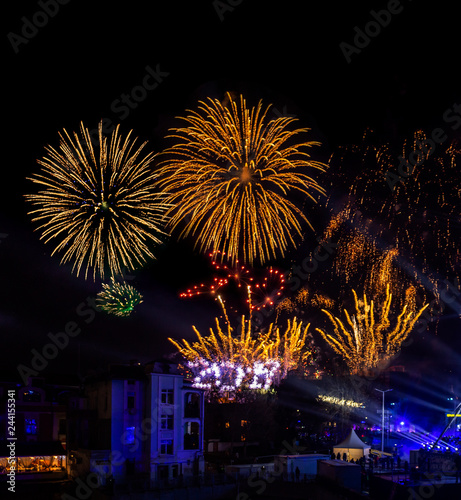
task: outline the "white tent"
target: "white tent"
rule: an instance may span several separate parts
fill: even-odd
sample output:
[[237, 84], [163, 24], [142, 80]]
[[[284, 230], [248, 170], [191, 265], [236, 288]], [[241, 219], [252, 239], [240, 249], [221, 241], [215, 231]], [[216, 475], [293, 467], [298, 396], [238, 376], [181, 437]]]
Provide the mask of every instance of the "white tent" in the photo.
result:
[[348, 462], [352, 459], [357, 460], [364, 456], [368, 456], [371, 447], [363, 442], [361, 440], [357, 435], [353, 429], [346, 438], [346, 439], [333, 447], [333, 452], [337, 455], [338, 451], [342, 460], [343, 454], [346, 453]]

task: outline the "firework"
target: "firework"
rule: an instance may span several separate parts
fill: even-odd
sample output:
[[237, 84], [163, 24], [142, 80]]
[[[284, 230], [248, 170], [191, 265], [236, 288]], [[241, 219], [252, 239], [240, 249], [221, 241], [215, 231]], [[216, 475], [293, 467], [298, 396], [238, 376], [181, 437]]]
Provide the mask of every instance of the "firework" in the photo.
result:
[[168, 206], [164, 201], [164, 195], [154, 189], [155, 176], [151, 168], [154, 155], [150, 153], [143, 154], [145, 143], [135, 147], [136, 139], [131, 140], [131, 130], [124, 139], [120, 134], [118, 125], [109, 137], [103, 136], [102, 127], [100, 122], [97, 145], [93, 145], [88, 129], [81, 125], [80, 136], [75, 132], [71, 135], [65, 130], [60, 135], [60, 147], [56, 149], [50, 146], [46, 147], [47, 155], [37, 161], [42, 167], [41, 172], [30, 179], [42, 189], [38, 194], [25, 195], [34, 208], [30, 213], [42, 232], [41, 238], [47, 242], [54, 241], [56, 245], [52, 254], [64, 252], [61, 262], [74, 261], [72, 269], [78, 276], [83, 267], [87, 278], [89, 269], [93, 267], [93, 278], [98, 274], [103, 278], [107, 271], [112, 275], [123, 275], [122, 270], [130, 271], [144, 264], [147, 258], [154, 258], [151, 246], [160, 243], [161, 226], [165, 219], [165, 212]]
[[252, 308], [258, 311], [266, 307], [271, 307], [280, 300], [284, 289], [285, 278], [281, 272], [271, 267], [265, 271], [265, 277], [251, 286], [252, 300]]
[[[332, 193], [329, 205], [333, 214], [329, 225], [324, 235], [325, 240], [334, 237], [337, 242], [337, 252], [334, 272], [345, 278], [345, 282], [358, 284], [370, 296], [385, 289], [384, 283], [389, 283], [396, 300], [400, 300], [398, 290], [414, 284], [420, 297], [431, 292], [438, 301], [445, 285], [443, 279], [453, 280], [461, 277], [460, 240], [461, 242], [459, 207], [461, 199], [459, 164], [461, 149], [459, 139], [427, 149], [428, 137], [423, 131], [418, 130], [396, 150], [389, 144], [380, 144], [373, 140], [373, 134], [367, 131], [361, 144], [340, 148], [330, 159], [330, 177], [332, 181]], [[341, 208], [337, 206], [338, 194], [335, 189], [346, 195], [346, 201]], [[352, 180], [349, 165], [354, 169]], [[357, 174], [357, 165], [362, 167]]]
[[403, 341], [407, 338], [421, 314], [428, 306], [428, 304], [416, 311], [409, 310], [406, 304], [391, 325], [391, 309], [392, 295], [389, 291], [389, 284], [386, 288], [386, 297], [381, 306], [376, 308], [373, 301], [368, 302], [366, 295], [363, 296], [363, 300], [359, 300], [355, 291], [353, 289], [354, 303], [354, 312], [351, 316], [345, 309], [346, 324], [326, 310], [322, 310], [329, 318], [334, 330], [334, 334], [325, 333], [322, 329], [315, 328], [331, 348], [344, 359], [351, 373], [356, 374], [376, 367], [386, 362], [399, 351]]
[[118, 283], [112, 276], [110, 284], [103, 284], [103, 290], [97, 294], [96, 305], [103, 311], [107, 313], [122, 317], [126, 317], [130, 315], [134, 309], [134, 307], [142, 302], [142, 295], [133, 287], [125, 283]]
[[225, 255], [220, 252], [210, 252], [208, 256], [215, 275], [209, 283], [202, 283], [198, 285], [194, 285], [185, 291], [180, 293], [180, 298], [187, 298], [205, 294], [217, 298], [217, 292], [223, 287], [232, 282], [239, 288], [248, 286], [254, 279], [252, 271], [249, 267], [240, 264], [238, 260], [231, 262], [230, 256]]
[[170, 228], [181, 228], [179, 237], [193, 236], [196, 246], [202, 251], [210, 247], [212, 252], [220, 251], [230, 255], [232, 260], [252, 264], [257, 259], [261, 264], [278, 255], [284, 255], [289, 246], [296, 245], [293, 235], [302, 236], [302, 222], [310, 224], [303, 212], [288, 196], [293, 194], [316, 203], [314, 194], [324, 194], [324, 190], [314, 178], [304, 173], [309, 169], [323, 171], [326, 165], [311, 159], [306, 149], [318, 144], [314, 142], [297, 142], [298, 137], [305, 129], [289, 130], [295, 119], [285, 117], [269, 120], [267, 116], [269, 108], [263, 109], [261, 102], [249, 110], [243, 97], [237, 103], [229, 94], [227, 106], [214, 99], [199, 103], [199, 112], [191, 111], [185, 119], [186, 127], [173, 129], [172, 135], [178, 142], [163, 153], [168, 158], [161, 163], [159, 186], [169, 193], [167, 201], [174, 206], [167, 213], [171, 215]]
[[287, 323], [285, 333], [281, 334], [279, 328], [271, 324], [266, 333], [261, 332], [254, 334], [252, 330], [251, 317], [247, 320], [242, 316], [240, 325], [240, 335], [235, 335], [221, 297], [219, 299], [227, 327], [224, 330], [218, 318], [215, 321], [215, 331], [211, 328], [209, 336], [202, 336], [197, 329], [193, 327], [198, 339], [191, 344], [183, 339], [182, 344], [170, 338], [170, 340], [187, 362], [187, 366], [194, 375], [194, 384], [199, 387], [220, 392], [230, 392], [245, 389], [253, 389], [268, 390], [272, 384], [277, 383], [286, 376], [289, 371], [295, 369], [310, 356], [310, 352], [305, 348], [307, 332], [309, 325], [303, 328], [302, 323], [295, 318]]
[[272, 267], [259, 269], [256, 273], [252, 267], [241, 264], [238, 259], [232, 262], [231, 256], [218, 252], [211, 252], [208, 254], [214, 273], [212, 280], [195, 285], [180, 293], [180, 298], [188, 298], [200, 295], [207, 295], [217, 299], [218, 292], [222, 292], [224, 288], [233, 284], [237, 290], [241, 289], [250, 290], [251, 298], [251, 310], [258, 311], [266, 307], [270, 307], [279, 302], [283, 292], [285, 280], [284, 275], [279, 271]]

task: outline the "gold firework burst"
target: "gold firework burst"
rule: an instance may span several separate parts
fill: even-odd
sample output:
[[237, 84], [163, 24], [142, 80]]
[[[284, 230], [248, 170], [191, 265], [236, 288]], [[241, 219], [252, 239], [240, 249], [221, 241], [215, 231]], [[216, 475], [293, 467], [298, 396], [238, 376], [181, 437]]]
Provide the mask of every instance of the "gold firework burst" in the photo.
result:
[[346, 324], [337, 317], [333, 316], [329, 311], [322, 310], [328, 317], [334, 329], [334, 334], [327, 333], [321, 329], [315, 328], [331, 348], [344, 359], [351, 373], [355, 374], [360, 373], [367, 369], [372, 369], [387, 361], [399, 351], [402, 344], [411, 332], [415, 324], [428, 304], [416, 311], [413, 304], [405, 305], [397, 316], [395, 321], [391, 325], [391, 309], [392, 295], [387, 284], [386, 291], [386, 297], [380, 308], [375, 308], [374, 301], [368, 302], [366, 294], [363, 295], [363, 299], [359, 299], [356, 292], [352, 290], [354, 298], [354, 312], [351, 316], [345, 309]]
[[25, 195], [34, 208], [30, 213], [34, 222], [40, 222], [38, 229], [42, 231], [41, 238], [46, 242], [55, 241], [56, 245], [52, 253], [63, 252], [62, 263], [73, 260], [73, 269], [78, 276], [83, 266], [87, 278], [89, 268], [93, 268], [93, 278], [99, 273], [102, 278], [107, 271], [112, 275], [123, 275], [123, 270], [130, 271], [145, 263], [146, 259], [154, 257], [150, 246], [160, 243], [161, 226], [165, 219], [165, 212], [168, 207], [164, 200], [164, 195], [154, 188], [155, 175], [150, 167], [154, 157], [153, 153], [142, 154], [145, 143], [135, 147], [136, 139], [131, 139], [131, 130], [124, 139], [120, 134], [118, 125], [108, 138], [103, 135], [101, 122], [98, 129], [98, 139], [93, 142], [88, 129], [81, 124], [80, 136], [75, 132], [71, 135], [65, 130], [60, 135], [60, 144], [58, 150], [50, 146], [45, 148], [48, 154], [37, 162], [42, 166], [41, 172], [29, 178], [42, 189], [36, 194]]
[[284, 117], [268, 119], [269, 106], [264, 109], [261, 102], [255, 107], [248, 109], [242, 95], [238, 102], [228, 95], [228, 105], [212, 99], [200, 103], [198, 111], [189, 111], [185, 127], [173, 129], [172, 135], [178, 142], [164, 152], [166, 159], [160, 164], [160, 187], [169, 193], [167, 201], [175, 206], [169, 210], [171, 228], [181, 227], [180, 237], [192, 236], [201, 251], [209, 249], [213, 252], [224, 252], [243, 262], [252, 264], [256, 260], [263, 263], [279, 254], [284, 255], [288, 247], [296, 244], [293, 235], [302, 236], [302, 221], [311, 226], [305, 214], [288, 196], [297, 194], [304, 201], [316, 202], [314, 193], [324, 194], [324, 189], [306, 171], [310, 169], [323, 171], [326, 165], [311, 159], [306, 150], [319, 142], [298, 142], [298, 135], [308, 131], [304, 129], [289, 130], [295, 119]]
[[[226, 328], [223, 328], [218, 318], [215, 319], [216, 326], [215, 331], [210, 327], [210, 335], [203, 337], [193, 325], [193, 329], [199, 339], [191, 344], [183, 338], [182, 344], [169, 337], [169, 340], [189, 363], [189, 368], [201, 375], [201, 381], [207, 379], [206, 372], [210, 373], [213, 378], [223, 375], [228, 381], [222, 386], [234, 390], [238, 387], [247, 387], [252, 388], [251, 382], [260, 370], [260, 374], [266, 376], [270, 373], [269, 385], [286, 377], [288, 371], [296, 369], [300, 363], [305, 362], [312, 354], [306, 347], [306, 340], [309, 324], [304, 327], [295, 317], [292, 321], [288, 320], [286, 330], [282, 335], [279, 328], [272, 322], [266, 333], [260, 332], [254, 335], [252, 328], [251, 317], [247, 320], [242, 315], [240, 327], [240, 335], [234, 335], [234, 329], [231, 324], [221, 297], [218, 297], [225, 318]], [[267, 374], [263, 372], [263, 367], [270, 367]], [[218, 384], [223, 384], [223, 380], [217, 379]]]

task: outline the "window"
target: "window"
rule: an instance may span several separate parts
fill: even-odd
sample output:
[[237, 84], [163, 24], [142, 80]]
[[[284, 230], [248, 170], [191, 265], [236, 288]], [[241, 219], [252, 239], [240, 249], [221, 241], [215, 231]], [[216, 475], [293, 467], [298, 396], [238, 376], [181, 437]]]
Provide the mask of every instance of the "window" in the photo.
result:
[[59, 419], [59, 425], [58, 434], [64, 435], [65, 434], [66, 434], [67, 427], [66, 424], [66, 419]]
[[135, 407], [135, 392], [128, 392], [127, 397], [127, 408], [130, 409], [134, 409]]
[[184, 449], [187, 450], [199, 449], [199, 432], [200, 430], [199, 423], [195, 422], [186, 422], [184, 426]]
[[196, 393], [191, 393], [189, 392], [185, 394], [185, 400], [184, 417], [189, 418], [200, 418], [200, 396]]
[[172, 405], [174, 402], [174, 390], [172, 389], [162, 389], [161, 392], [161, 403], [164, 404], [168, 404]]
[[30, 390], [26, 390], [28, 391], [24, 391], [23, 396], [23, 398], [22, 398], [24, 402], [40, 402], [41, 400], [41, 395], [38, 391]]
[[29, 435], [36, 435], [37, 433], [37, 420], [34, 418], [26, 418], [25, 421], [25, 433]]
[[174, 427], [174, 422], [173, 415], [161, 415], [160, 424], [160, 428], [163, 430], [172, 430]]
[[230, 422], [228, 421], [225, 422], [225, 426], [226, 430], [228, 428], [230, 428]]
[[160, 454], [165, 455], [172, 455], [173, 453], [173, 440], [171, 439], [165, 439], [160, 441]]
[[135, 427], [127, 427], [125, 433], [124, 445], [125, 444], [133, 444], [135, 441]]
[[245, 427], [248, 426], [248, 421], [246, 420], [241, 420], [241, 427]]

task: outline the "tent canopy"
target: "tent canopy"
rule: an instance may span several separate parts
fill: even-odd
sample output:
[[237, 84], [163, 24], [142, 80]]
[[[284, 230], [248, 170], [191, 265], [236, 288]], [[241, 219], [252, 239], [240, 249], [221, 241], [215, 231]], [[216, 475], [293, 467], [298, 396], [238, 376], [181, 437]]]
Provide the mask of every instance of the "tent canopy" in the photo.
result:
[[346, 438], [346, 439], [333, 447], [333, 451], [335, 454], [340, 453], [341, 457], [345, 452], [348, 460], [352, 459], [356, 460], [368, 455], [371, 447], [363, 442], [357, 435], [353, 429]]

